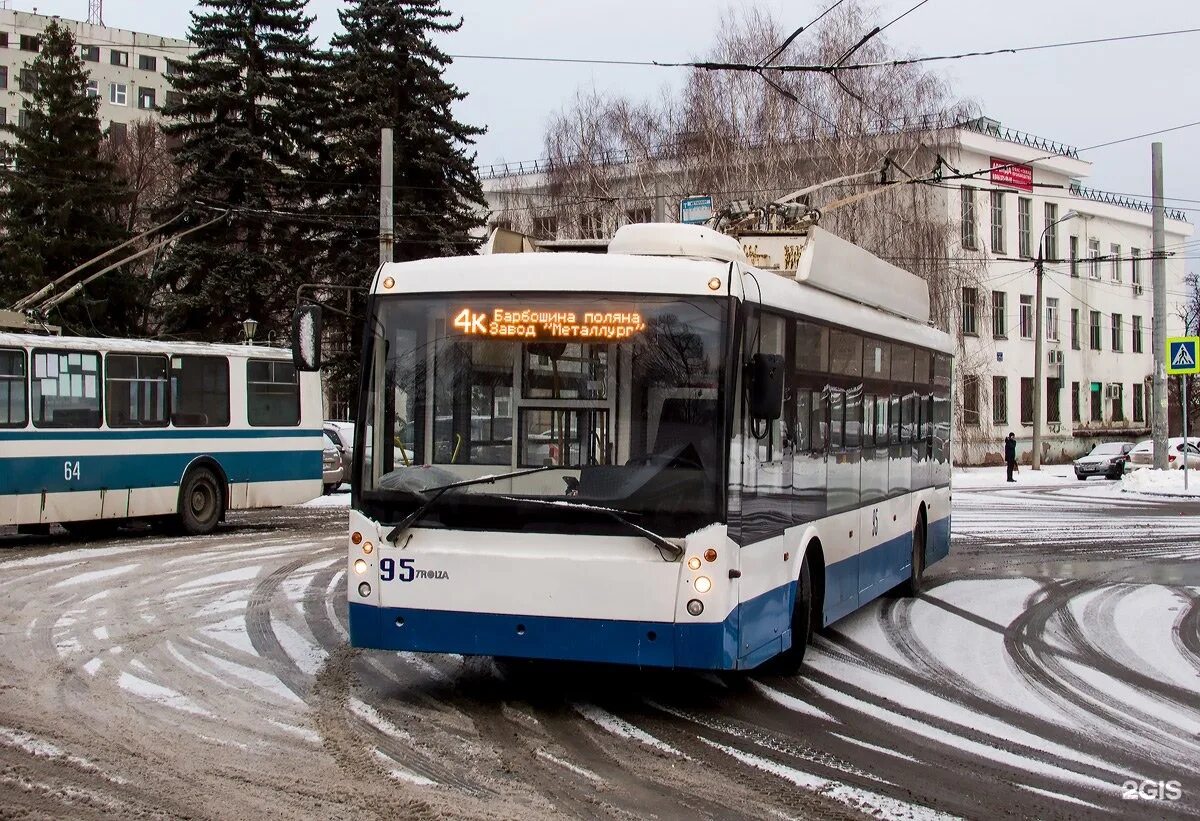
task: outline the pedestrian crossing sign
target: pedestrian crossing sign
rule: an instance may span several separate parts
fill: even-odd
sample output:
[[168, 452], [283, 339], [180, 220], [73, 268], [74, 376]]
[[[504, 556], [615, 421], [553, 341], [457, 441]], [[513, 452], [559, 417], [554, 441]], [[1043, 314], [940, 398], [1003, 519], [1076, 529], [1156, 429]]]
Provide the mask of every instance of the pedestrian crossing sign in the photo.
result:
[[1187, 337], [1173, 337], [1167, 339], [1167, 352], [1166, 365], [1168, 374], [1200, 374], [1200, 337], [1194, 336]]

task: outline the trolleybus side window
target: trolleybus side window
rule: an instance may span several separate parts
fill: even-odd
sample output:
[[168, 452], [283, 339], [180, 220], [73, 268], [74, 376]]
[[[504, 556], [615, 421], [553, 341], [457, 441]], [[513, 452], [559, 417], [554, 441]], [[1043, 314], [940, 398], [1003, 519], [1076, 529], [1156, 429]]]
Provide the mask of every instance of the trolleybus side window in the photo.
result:
[[226, 357], [209, 356], [179, 355], [171, 358], [170, 384], [171, 388], [171, 422], [177, 427], [225, 427], [229, 425], [230, 414], [229, 366]]
[[33, 380], [31, 388], [32, 414], [35, 426], [43, 428], [99, 428], [101, 424], [101, 410], [99, 354], [95, 352], [33, 349]]
[[0, 427], [24, 427], [28, 420], [26, 399], [27, 395], [27, 386], [25, 360], [25, 352], [21, 349], [0, 349]]
[[105, 359], [105, 390], [107, 423], [111, 427], [165, 427], [168, 422], [167, 393], [167, 357], [156, 355], [138, 355], [108, 354]]
[[274, 360], [258, 360], [252, 359], [247, 361], [247, 419], [250, 426], [297, 426], [300, 420], [300, 406], [299, 383], [294, 365], [289, 362]]

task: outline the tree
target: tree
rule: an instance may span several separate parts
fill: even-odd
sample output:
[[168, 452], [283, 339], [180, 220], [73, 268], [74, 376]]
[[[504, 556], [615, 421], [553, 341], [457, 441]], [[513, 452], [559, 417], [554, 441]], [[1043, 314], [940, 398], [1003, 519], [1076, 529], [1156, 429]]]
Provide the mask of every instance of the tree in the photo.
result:
[[164, 133], [179, 142], [173, 158], [183, 175], [177, 208], [199, 203], [206, 216], [228, 210], [229, 220], [180, 242], [154, 277], [163, 290], [165, 322], [172, 330], [211, 339], [236, 339], [242, 320], [253, 315], [263, 334], [284, 329], [297, 285], [309, 278], [295, 253], [304, 230], [305, 173], [318, 146], [314, 118], [320, 96], [321, 64], [309, 31], [314, 18], [304, 15], [306, 0], [203, 0], [192, 16], [190, 36], [198, 48], [171, 78], [179, 99], [166, 105]]
[[[40, 53], [29, 66], [29, 95], [21, 124], [2, 126], [15, 140], [7, 147], [9, 166], [0, 171], [0, 222], [5, 228], [0, 250], [0, 302], [7, 305], [123, 241], [128, 236], [117, 215], [127, 195], [112, 163], [101, 156], [101, 135], [97, 99], [86, 94], [87, 76], [70, 30], [54, 19], [44, 31]], [[141, 283], [119, 269], [90, 285], [77, 299], [65, 304], [56, 318], [75, 331], [132, 332], [145, 289]]]
[[[380, 131], [385, 127], [394, 128], [395, 260], [403, 261], [471, 252], [478, 243], [470, 232], [482, 226], [483, 193], [475, 172], [472, 145], [483, 130], [457, 121], [451, 107], [466, 96], [442, 76], [451, 59], [432, 42], [432, 36], [458, 31], [462, 21], [452, 22], [437, 0], [350, 0], [338, 14], [344, 31], [332, 38], [330, 63], [337, 108], [327, 120], [319, 176], [330, 180], [319, 211], [330, 228], [316, 236], [311, 256], [323, 282], [367, 285], [378, 264], [379, 226]], [[341, 326], [340, 353], [330, 358], [331, 375], [346, 381], [356, 378], [360, 330], [356, 322]]]

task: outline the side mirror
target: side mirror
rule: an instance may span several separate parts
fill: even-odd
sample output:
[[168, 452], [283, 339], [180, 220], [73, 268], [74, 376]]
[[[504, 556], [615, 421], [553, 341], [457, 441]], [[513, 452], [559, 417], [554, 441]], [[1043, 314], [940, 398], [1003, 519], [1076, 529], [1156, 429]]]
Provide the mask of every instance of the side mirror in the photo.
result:
[[782, 355], [757, 353], [752, 356], [747, 369], [747, 377], [749, 392], [749, 410], [752, 418], [772, 421], [781, 418], [784, 391], [784, 359]]
[[314, 304], [307, 304], [299, 307], [293, 317], [291, 343], [294, 364], [298, 371], [311, 372], [319, 371], [322, 363], [322, 307]]

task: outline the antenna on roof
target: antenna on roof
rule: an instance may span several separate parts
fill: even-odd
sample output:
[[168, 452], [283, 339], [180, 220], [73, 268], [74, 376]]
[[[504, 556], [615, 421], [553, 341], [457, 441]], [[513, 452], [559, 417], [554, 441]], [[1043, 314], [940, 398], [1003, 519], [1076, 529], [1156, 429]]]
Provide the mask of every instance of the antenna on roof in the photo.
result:
[[103, 0], [89, 0], [87, 23], [100, 26], [104, 25], [102, 17], [103, 11]]

